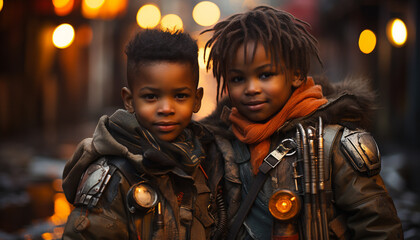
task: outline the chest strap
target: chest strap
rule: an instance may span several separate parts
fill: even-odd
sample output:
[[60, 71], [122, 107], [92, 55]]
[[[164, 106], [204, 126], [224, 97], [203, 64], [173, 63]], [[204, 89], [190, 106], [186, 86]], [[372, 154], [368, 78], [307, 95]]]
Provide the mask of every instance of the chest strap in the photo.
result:
[[237, 214], [233, 219], [231, 228], [227, 239], [235, 239], [238, 233], [241, 226], [249, 212], [261, 188], [266, 180], [268, 176], [268, 172], [276, 167], [282, 160], [287, 153], [291, 151], [297, 147], [295, 142], [291, 141], [285, 141], [280, 144], [275, 150], [268, 154], [268, 155], [263, 161], [259, 168], [259, 171], [246, 197], [238, 209]]

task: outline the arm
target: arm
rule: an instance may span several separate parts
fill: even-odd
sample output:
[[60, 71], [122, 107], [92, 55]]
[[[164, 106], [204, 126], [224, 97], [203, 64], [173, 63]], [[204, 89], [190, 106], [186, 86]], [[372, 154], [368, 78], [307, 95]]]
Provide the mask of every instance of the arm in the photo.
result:
[[[110, 181], [105, 181], [106, 177], [100, 178], [101, 174], [93, 174], [96, 172], [88, 171], [93, 169], [98, 170], [98, 166], [96, 162], [88, 168], [85, 174], [92, 176], [89, 178], [83, 178], [78, 189], [78, 195], [75, 199], [80, 201], [71, 213], [66, 224], [63, 236], [63, 240], [70, 239], [129, 239], [129, 222], [125, 206], [125, 194], [129, 187], [128, 183], [119, 171], [112, 171]], [[82, 201], [80, 196], [87, 192], [92, 193], [97, 186], [104, 186], [103, 193], [96, 192], [93, 196], [98, 197], [98, 202], [93, 201], [88, 203]], [[105, 185], [97, 184], [92, 184], [92, 181], [96, 183], [101, 182]]]
[[347, 217], [346, 223], [352, 239], [403, 239], [403, 235], [401, 223], [398, 217], [394, 204], [387, 191], [383, 181], [379, 174], [380, 168], [380, 156], [375, 142], [371, 136], [365, 132], [360, 132], [350, 131], [346, 129], [343, 133], [343, 137], [334, 144], [333, 155], [333, 181], [332, 185], [337, 209], [344, 212]]

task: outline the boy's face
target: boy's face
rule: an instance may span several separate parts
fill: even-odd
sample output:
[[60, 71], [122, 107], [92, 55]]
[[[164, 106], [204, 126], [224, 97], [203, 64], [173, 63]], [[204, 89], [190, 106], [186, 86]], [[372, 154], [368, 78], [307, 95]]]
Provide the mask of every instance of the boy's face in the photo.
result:
[[233, 60], [232, 64], [228, 66], [227, 79], [227, 84], [229, 96], [234, 107], [236, 107], [241, 114], [254, 122], [265, 122], [281, 110], [292, 94], [292, 87], [298, 87], [302, 82], [298, 77], [292, 76], [288, 81], [284, 72], [282, 72], [280, 66], [276, 68], [275, 63], [271, 61], [270, 54], [265, 52], [264, 47], [261, 43], [257, 44], [255, 55], [251, 62], [251, 57], [254, 43], [250, 43], [246, 46], [248, 56], [244, 56], [244, 45], [240, 45]]
[[168, 141], [174, 140], [184, 129], [191, 121], [192, 114], [198, 112], [201, 106], [201, 101], [203, 94], [203, 88], [197, 89], [196, 82], [193, 75], [190, 64], [173, 62], [160, 61], [142, 65], [138, 75], [132, 80], [132, 89], [122, 88], [122, 97], [124, 101], [125, 108], [131, 113], [135, 113], [137, 119], [140, 124], [161, 140]]

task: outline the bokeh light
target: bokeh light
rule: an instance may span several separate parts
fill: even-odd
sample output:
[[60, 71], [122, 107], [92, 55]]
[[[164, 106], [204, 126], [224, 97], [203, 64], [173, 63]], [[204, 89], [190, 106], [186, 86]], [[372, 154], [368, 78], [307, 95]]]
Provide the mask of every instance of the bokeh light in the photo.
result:
[[65, 223], [71, 211], [71, 207], [67, 200], [66, 199], [64, 194], [62, 193], [56, 193], [54, 197], [54, 215], [51, 216], [50, 219], [51, 222], [56, 225], [60, 225]]
[[209, 1], [202, 1], [195, 6], [192, 14], [194, 19], [196, 23], [202, 26], [209, 26], [214, 24], [219, 20], [220, 16], [220, 10], [218, 6], [214, 3]]
[[59, 16], [63, 16], [67, 15], [72, 11], [74, 4], [74, 0], [53, 0], [54, 9], [55, 13]]
[[0, 11], [2, 11], [3, 7], [3, 0], [0, 0]]
[[375, 48], [376, 44], [376, 35], [370, 30], [368, 29], [364, 29], [366, 30], [362, 31], [359, 37], [359, 43], [358, 41], [360, 51], [366, 54], [368, 54], [372, 52]]
[[66, 6], [70, 1], [71, 0], [52, 0], [52, 2], [55, 8], [62, 8]]
[[161, 15], [160, 11], [158, 7], [152, 4], [149, 4], [142, 6], [137, 13], [136, 19], [139, 26], [143, 28], [153, 28], [157, 26], [160, 20], [161, 16]]
[[128, 4], [128, 0], [83, 0], [81, 8], [83, 17], [91, 19], [113, 19], [124, 14], [126, 10]]
[[94, 9], [98, 9], [99, 8], [104, 4], [105, 0], [84, 0], [84, 4], [85, 3], [87, 7]]
[[166, 15], [162, 18], [160, 23], [161, 27], [161, 29], [166, 30], [172, 31], [181, 30], [183, 29], [183, 22], [181, 18], [178, 15], [174, 14], [170, 14]]
[[397, 18], [390, 20], [387, 25], [387, 35], [388, 39], [394, 46], [399, 47], [404, 45], [407, 39], [407, 29], [405, 23], [400, 19]]
[[58, 48], [66, 48], [71, 45], [73, 41], [75, 36], [75, 32], [73, 27], [69, 24], [65, 23], [60, 25], [54, 30], [52, 38], [53, 44]]

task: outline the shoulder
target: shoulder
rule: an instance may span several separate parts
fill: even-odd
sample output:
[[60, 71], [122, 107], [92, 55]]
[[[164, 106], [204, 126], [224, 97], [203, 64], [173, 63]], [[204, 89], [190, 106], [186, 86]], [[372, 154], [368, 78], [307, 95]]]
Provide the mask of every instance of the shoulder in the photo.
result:
[[356, 170], [360, 173], [367, 176], [371, 176], [375, 175], [379, 173], [381, 168], [381, 159], [379, 150], [376, 142], [372, 135], [368, 132], [360, 129], [351, 130], [344, 127], [342, 135], [340, 139], [340, 149], [348, 161], [353, 167]]
[[74, 205], [79, 206], [87, 206], [88, 208], [92, 208], [96, 206], [99, 200], [103, 197], [103, 193], [107, 190], [114, 193], [114, 196], [118, 191], [120, 181], [129, 182], [134, 180], [138, 176], [125, 158], [104, 156], [100, 158], [89, 165], [89, 166], [81, 177], [77, 190]]

